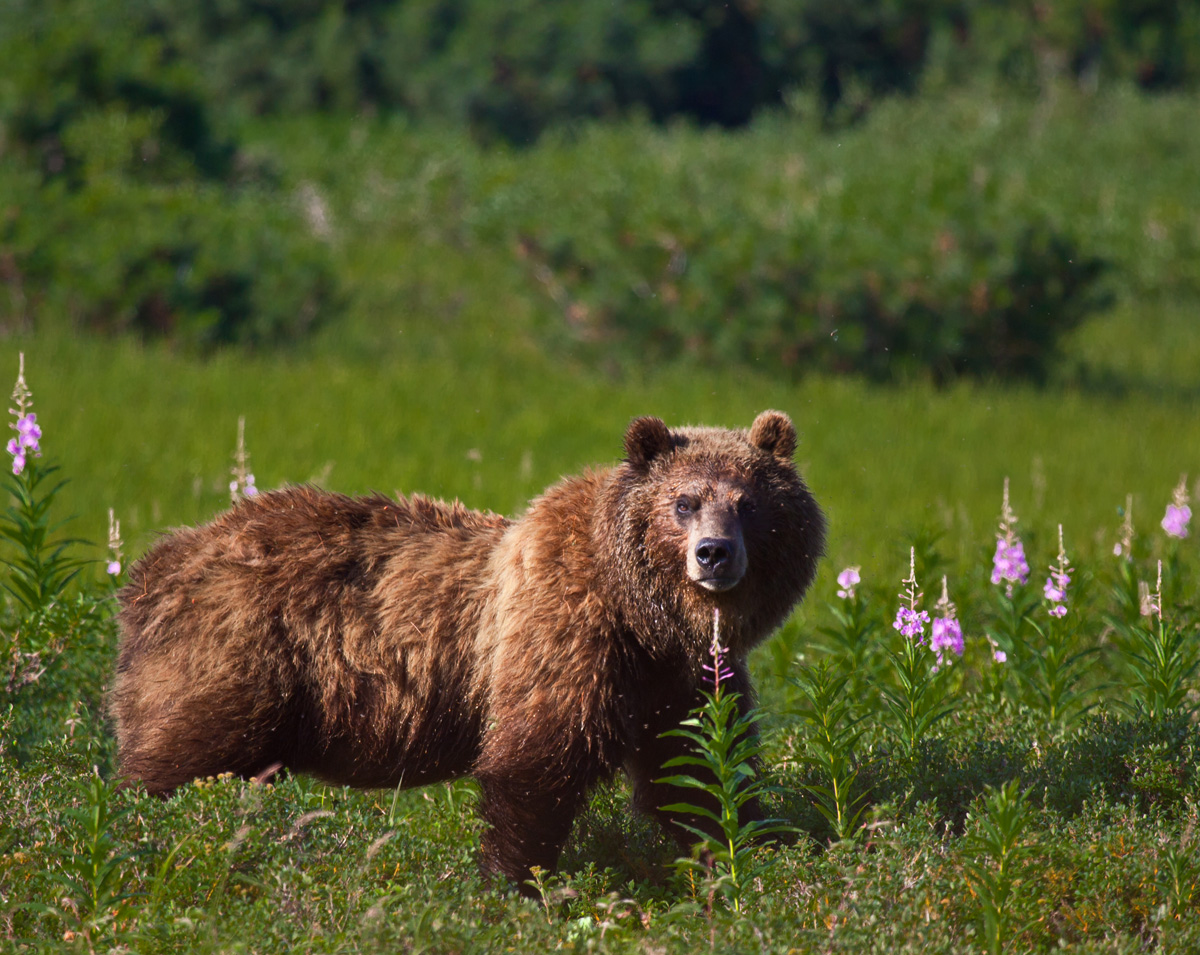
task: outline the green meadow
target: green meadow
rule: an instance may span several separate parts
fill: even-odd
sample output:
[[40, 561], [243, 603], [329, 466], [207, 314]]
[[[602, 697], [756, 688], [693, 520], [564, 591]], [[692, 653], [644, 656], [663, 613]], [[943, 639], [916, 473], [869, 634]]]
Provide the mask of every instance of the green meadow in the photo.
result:
[[[46, 606], [7, 601], [0, 634], [0, 938], [15, 951], [227, 952], [464, 951], [770, 952], [1195, 951], [1200, 944], [1197, 530], [1177, 541], [1159, 526], [1180, 478], [1194, 502], [1199, 474], [1200, 141], [1194, 96], [1084, 95], [1065, 89], [1033, 102], [980, 92], [882, 104], [862, 125], [828, 133], [805, 119], [802, 104], [735, 133], [632, 123], [557, 131], [527, 150], [477, 147], [464, 133], [376, 120], [316, 119], [259, 123], [244, 148], [275, 175], [301, 226], [317, 233], [339, 284], [337, 318], [280, 347], [217, 348], [83, 329], [62, 303], [0, 340], [0, 382], [14, 381], [21, 352], [48, 463], [67, 481], [52, 503], [70, 554], [92, 561]], [[101, 702], [117, 641], [105, 561], [109, 508], [120, 522], [126, 564], [169, 528], [206, 521], [227, 507], [239, 418], [259, 489], [306, 481], [346, 493], [417, 491], [512, 515], [559, 477], [617, 461], [627, 421], [645, 413], [679, 423], [745, 427], [766, 407], [790, 413], [801, 435], [796, 461], [830, 521], [828, 552], [813, 590], [794, 618], [755, 657], [771, 808], [799, 831], [794, 845], [763, 849], [735, 916], [724, 884], [676, 869], [671, 844], [648, 822], [631, 817], [620, 782], [597, 793], [536, 903], [481, 883], [473, 854], [479, 837], [470, 782], [409, 792], [355, 793], [292, 776], [265, 787], [231, 779], [201, 780], [165, 803], [109, 787], [114, 747]], [[819, 273], [834, 283], [878, 267], [918, 277], [948, 221], [997, 230], [1041, 215], [1068, 229], [1085, 252], [1107, 260], [1106, 303], [1062, 335], [1043, 384], [978, 375], [940, 381], [910, 363], [890, 379], [721, 356], [719, 335], [669, 354], [578, 329], [565, 314], [617, 314], [628, 292], [603, 276], [638, 264], [623, 236], [684, 236], [708, 279], [680, 295], [720, 294], [727, 263], [702, 257], [703, 247], [754, 249], [785, 233], [821, 250]], [[911, 551], [930, 613], [946, 577], [962, 623], [965, 651], [935, 670], [927, 647], [916, 657], [931, 721], [913, 741], [901, 729], [903, 641], [893, 627]], [[1031, 572], [1013, 597], [989, 582], [1006, 478]], [[1066, 624], [1049, 618], [1041, 587], [1058, 553], [1058, 525], [1074, 571]], [[845, 679], [838, 702], [816, 703], [793, 679], [822, 662]], [[1139, 615], [1137, 583], [1154, 590], [1159, 561], [1166, 567], [1159, 618]], [[860, 565], [862, 585], [853, 627], [835, 577]], [[842, 808], [862, 812], [844, 832], [828, 817], [832, 773], [844, 784]], [[1130, 499], [1134, 559], [1115, 556]], [[824, 718], [847, 733], [831, 743], [817, 729]], [[527, 249], [572, 249], [540, 259]]]
[[[972, 561], [994, 533], [1004, 477], [1010, 477], [1015, 508], [1030, 528], [1047, 533], [1062, 522], [1077, 548], [1091, 555], [1111, 548], [1127, 493], [1134, 495], [1134, 515], [1147, 529], [1156, 522], [1180, 474], [1190, 471], [1200, 432], [1193, 395], [961, 383], [941, 390], [922, 382], [888, 388], [823, 375], [788, 384], [741, 369], [703, 370], [671, 367], [617, 380], [580, 371], [534, 353], [501, 357], [406, 354], [401, 348], [378, 362], [329, 354], [262, 357], [228, 353], [201, 361], [125, 342], [47, 336], [20, 343], [47, 447], [71, 481], [63, 493], [64, 511], [77, 517], [72, 531], [102, 544], [111, 506], [136, 553], [167, 527], [207, 520], [226, 505], [239, 415], [245, 417], [247, 445], [260, 488], [310, 481], [347, 493], [420, 491], [511, 515], [560, 476], [618, 459], [624, 427], [637, 414], [658, 414], [669, 422], [747, 427], [758, 410], [774, 406], [792, 415], [802, 435], [797, 460], [831, 520], [830, 548], [823, 579], [846, 563], [861, 563], [880, 575], [901, 569], [908, 539], [924, 528], [947, 532], [956, 557]], [[1170, 363], [1169, 325], [1164, 320], [1158, 343], [1141, 334], [1137, 323], [1106, 329], [1132, 361]], [[16, 368], [14, 343], [6, 344], [7, 367]]]

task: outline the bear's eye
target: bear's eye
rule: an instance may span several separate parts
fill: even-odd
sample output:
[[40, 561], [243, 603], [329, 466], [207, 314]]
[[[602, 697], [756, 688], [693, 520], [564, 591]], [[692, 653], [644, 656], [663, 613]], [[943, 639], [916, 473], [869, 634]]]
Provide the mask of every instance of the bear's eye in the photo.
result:
[[683, 516], [690, 516], [698, 507], [698, 502], [689, 497], [679, 497], [675, 504], [675, 508], [678, 515]]

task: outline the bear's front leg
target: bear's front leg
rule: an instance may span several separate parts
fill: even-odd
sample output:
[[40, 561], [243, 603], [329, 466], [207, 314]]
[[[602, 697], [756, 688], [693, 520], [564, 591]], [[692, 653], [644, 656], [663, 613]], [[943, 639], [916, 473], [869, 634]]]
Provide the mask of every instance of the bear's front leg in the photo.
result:
[[536, 891], [529, 883], [535, 865], [547, 873], [554, 869], [583, 799], [586, 786], [564, 779], [547, 789], [545, 779], [516, 776], [498, 776], [480, 775], [478, 779], [482, 790], [481, 814], [490, 827], [482, 839], [481, 862], [484, 873], [500, 875], [509, 880], [526, 896], [536, 896]]

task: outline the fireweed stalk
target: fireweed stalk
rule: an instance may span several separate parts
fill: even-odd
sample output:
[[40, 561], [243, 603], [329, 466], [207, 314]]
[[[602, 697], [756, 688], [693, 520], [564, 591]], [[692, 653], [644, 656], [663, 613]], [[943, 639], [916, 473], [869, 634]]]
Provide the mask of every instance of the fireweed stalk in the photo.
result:
[[1148, 586], [1144, 587], [1142, 603], [1144, 622], [1130, 627], [1127, 641], [1122, 648], [1131, 678], [1128, 687], [1130, 700], [1117, 703], [1135, 716], [1143, 716], [1159, 723], [1174, 714], [1195, 712], [1196, 705], [1189, 702], [1190, 683], [1200, 664], [1200, 636], [1194, 628], [1183, 628], [1168, 625], [1164, 620], [1163, 567], [1159, 560], [1156, 591], [1151, 595]]
[[232, 480], [229, 485], [232, 504], [236, 504], [240, 501], [254, 496], [258, 493], [255, 483], [255, 475], [249, 471], [249, 454], [245, 448], [244, 432], [245, 428], [245, 416], [239, 416], [237, 444], [234, 456], [234, 465], [231, 470]]
[[1031, 616], [1037, 604], [1036, 598], [1025, 589], [1030, 573], [1022, 542], [1016, 531], [1018, 519], [1010, 504], [1009, 480], [1005, 477], [1001, 513], [990, 581], [997, 587], [993, 592], [994, 609], [986, 632], [994, 648], [996, 661], [1010, 664], [1003, 673], [996, 675], [997, 682], [991, 695], [999, 701], [1007, 698], [998, 691], [1005, 674], [1016, 668], [1018, 678], [1023, 678], [1030, 664], [1027, 642], [1031, 629]]
[[898, 651], [889, 649], [888, 653], [899, 688], [883, 688], [882, 693], [892, 720], [891, 731], [896, 737], [903, 755], [911, 762], [915, 760], [920, 742], [933, 725], [953, 710], [945, 703], [946, 687], [937, 670], [937, 659], [927, 644], [924, 631], [930, 620], [928, 612], [918, 609], [922, 596], [915, 577], [915, 548], [910, 550], [910, 576], [901, 582], [906, 585], [893, 627], [903, 637]]
[[860, 697], [849, 689], [853, 673], [843, 656], [835, 664], [825, 659], [815, 666], [800, 666], [797, 676], [790, 680], [800, 691], [804, 699], [798, 713], [808, 729], [802, 763], [817, 771], [820, 782], [804, 785], [815, 799], [818, 811], [826, 818], [836, 838], [842, 840], [852, 837], [858, 829], [867, 793], [857, 793], [858, 768], [854, 758], [855, 747], [866, 729], [858, 728], [865, 716], [859, 708]]
[[1117, 509], [1122, 519], [1118, 538], [1113, 548], [1113, 555], [1116, 559], [1112, 572], [1110, 591], [1117, 610], [1117, 614], [1105, 614], [1110, 624], [1119, 629], [1125, 629], [1139, 620], [1139, 584], [1134, 556], [1135, 534], [1132, 515], [1133, 498], [1131, 494], [1126, 496], [1124, 508]]
[[123, 544], [120, 529], [120, 521], [116, 518], [113, 508], [108, 509], [108, 528], [107, 557], [105, 563], [105, 572], [109, 587], [114, 592], [122, 584], [124, 567]]
[[1082, 715], [1088, 709], [1083, 704], [1084, 694], [1077, 689], [1084, 674], [1083, 665], [1087, 657], [1099, 651], [1097, 647], [1071, 653], [1077, 628], [1077, 613], [1068, 621], [1068, 590], [1073, 572], [1065, 552], [1062, 525], [1058, 525], [1059, 551], [1043, 589], [1049, 619], [1044, 628], [1031, 620], [1031, 625], [1041, 637], [1039, 652], [1033, 654], [1031, 669], [1021, 672], [1028, 678], [1031, 697], [1051, 728], [1058, 728]]
[[755, 763], [762, 749], [753, 728], [760, 715], [739, 712], [740, 694], [725, 690], [734, 673], [725, 660], [726, 650], [720, 642], [720, 612], [714, 608], [710, 662], [702, 666], [713, 688], [702, 692], [703, 702], [681, 726], [662, 735], [683, 737], [692, 743], [692, 753], [666, 761], [663, 769], [682, 766], [699, 767], [698, 775], [679, 774], [660, 779], [659, 783], [701, 791], [705, 805], [682, 802], [663, 807], [666, 811], [681, 813], [696, 819], [698, 824], [677, 823], [697, 838], [697, 850], [692, 857], [678, 860], [679, 868], [711, 880], [713, 892], [723, 895], [734, 912], [742, 913], [749, 886], [771, 864], [769, 859], [756, 863], [753, 858], [755, 844], [762, 835], [792, 830], [777, 820], [741, 820], [743, 808], [766, 792], [767, 786], [756, 774]]
[[56, 533], [66, 521], [51, 522], [51, 509], [55, 498], [66, 482], [47, 483], [59, 468], [41, 463], [41, 429], [32, 410], [32, 394], [24, 378], [24, 353], [19, 358], [19, 371], [12, 398], [16, 407], [9, 409], [16, 421], [9, 425], [18, 435], [8, 442], [7, 449], [12, 458], [11, 474], [3, 475], [11, 502], [0, 519], [0, 535], [10, 543], [9, 555], [2, 559], [10, 572], [4, 585], [20, 604], [26, 616], [33, 616], [48, 608], [62, 593], [81, 568], [84, 561], [69, 556], [68, 551], [76, 541], [56, 537]]

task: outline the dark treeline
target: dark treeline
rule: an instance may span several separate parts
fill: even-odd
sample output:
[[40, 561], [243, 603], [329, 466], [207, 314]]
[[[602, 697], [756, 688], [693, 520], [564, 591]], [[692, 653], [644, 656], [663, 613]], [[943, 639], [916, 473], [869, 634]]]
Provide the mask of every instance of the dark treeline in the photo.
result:
[[[63, 81], [71, 71], [85, 88], [89, 69], [99, 85], [82, 93], [103, 96], [102, 61], [137, 38], [164, 74], [147, 85], [146, 56], [123, 61], [123, 89], [107, 91], [142, 98], [177, 97], [181, 85], [209, 104], [250, 114], [376, 110], [460, 120], [481, 134], [524, 143], [548, 126], [578, 118], [609, 117], [635, 111], [659, 121], [678, 116], [735, 127], [799, 89], [814, 92], [831, 122], [858, 115], [873, 96], [917, 90], [932, 75], [955, 82], [983, 76], [1033, 90], [1050, 79], [1071, 76], [1088, 85], [1117, 78], [1150, 89], [1189, 87], [1200, 81], [1200, 3], [1195, 0], [1058, 0], [1048, 3], [983, 0], [748, 0], [510, 0], [221, 0], [200, 4], [158, 0], [11, 0], [3, 25], [9, 38], [32, 42], [46, 55], [41, 79]], [[182, 127], [202, 122], [178, 103], [172, 117]], [[63, 20], [87, 25], [86, 35], [69, 40]]]

